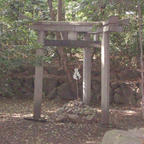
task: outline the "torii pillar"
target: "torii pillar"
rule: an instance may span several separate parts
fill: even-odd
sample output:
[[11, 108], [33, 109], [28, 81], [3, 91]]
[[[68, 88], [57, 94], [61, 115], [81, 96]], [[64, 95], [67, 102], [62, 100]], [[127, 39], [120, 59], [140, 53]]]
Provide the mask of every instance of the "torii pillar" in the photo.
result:
[[110, 83], [110, 66], [109, 47], [109, 38], [110, 32], [122, 32], [122, 27], [119, 25], [124, 22], [119, 20], [117, 16], [111, 16], [108, 21], [107, 21], [103, 23], [102, 36], [101, 53], [101, 107], [102, 111], [101, 122], [103, 125], [108, 125], [109, 123], [109, 103], [110, 95], [109, 97], [110, 89], [109, 91]]
[[[35, 68], [35, 74], [34, 89], [34, 114], [33, 116], [34, 120], [40, 120], [41, 116], [41, 107], [42, 97], [43, 81], [43, 66], [41, 62], [40, 61], [40, 65], [39, 63]], [[38, 43], [40, 43], [43, 47], [44, 43], [44, 38], [45, 34], [44, 31], [39, 31], [38, 34]], [[36, 50], [36, 56], [41, 57], [43, 56], [43, 48], [40, 48]]]

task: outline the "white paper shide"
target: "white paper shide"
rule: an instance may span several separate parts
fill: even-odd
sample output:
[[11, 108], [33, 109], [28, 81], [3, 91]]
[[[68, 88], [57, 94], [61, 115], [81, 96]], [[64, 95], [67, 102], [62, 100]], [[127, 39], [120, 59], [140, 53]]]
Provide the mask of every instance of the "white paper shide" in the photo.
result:
[[78, 70], [78, 68], [75, 68], [74, 70], [73, 79], [78, 80], [82, 77], [81, 76]]

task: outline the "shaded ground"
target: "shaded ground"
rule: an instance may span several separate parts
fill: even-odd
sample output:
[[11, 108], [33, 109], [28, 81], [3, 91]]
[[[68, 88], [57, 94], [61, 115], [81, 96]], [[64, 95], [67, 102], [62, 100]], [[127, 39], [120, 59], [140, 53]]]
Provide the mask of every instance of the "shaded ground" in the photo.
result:
[[[114, 128], [121, 129], [125, 129], [144, 127], [144, 123], [141, 119], [140, 114], [140, 108], [136, 107], [123, 107], [111, 108], [111, 115], [110, 120], [111, 118], [112, 128], [104, 128], [100, 125], [100, 121], [94, 122], [73, 123], [71, 122], [55, 122], [52, 115], [64, 104], [57, 102], [45, 100], [42, 105], [42, 114], [46, 117], [48, 121], [42, 123], [24, 120], [24, 117], [32, 116], [32, 109], [33, 105], [31, 100], [22, 100], [0, 99], [0, 144], [100, 144], [103, 136], [106, 131]], [[100, 118], [100, 109], [96, 107], [98, 115]]]

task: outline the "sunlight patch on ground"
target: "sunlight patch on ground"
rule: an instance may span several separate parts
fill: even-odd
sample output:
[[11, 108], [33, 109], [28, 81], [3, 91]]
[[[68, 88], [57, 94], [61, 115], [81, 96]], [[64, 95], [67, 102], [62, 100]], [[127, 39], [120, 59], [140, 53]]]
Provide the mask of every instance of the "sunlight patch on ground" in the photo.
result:
[[96, 144], [96, 141], [86, 141], [86, 144]]
[[34, 115], [30, 113], [31, 114], [27, 114], [15, 113], [12, 114], [8, 113], [4, 113], [0, 115], [0, 118], [4, 118], [2, 119], [10, 117], [14, 118], [18, 118], [31, 117]]
[[136, 115], [137, 115], [137, 112], [132, 110], [121, 110], [111, 109], [110, 111], [111, 113], [116, 112], [120, 113], [120, 114], [129, 116]]
[[137, 112], [130, 110], [125, 110], [122, 112], [126, 115], [136, 115], [137, 113]]
[[44, 112], [49, 113], [54, 113], [58, 111], [60, 109], [55, 109], [53, 110], [44, 110]]
[[1, 113], [0, 114], [0, 121], [2, 122], [7, 121], [10, 116], [10, 114], [3, 113], [5, 114]]
[[33, 114], [31, 113], [30, 114], [26, 114], [22, 116], [24, 117], [33, 117]]
[[11, 115], [11, 117], [16, 118], [22, 118], [23, 115], [21, 114], [15, 113]]
[[101, 113], [102, 110], [100, 108], [96, 108], [96, 111], [99, 113]]
[[11, 117], [16, 118], [21, 118], [28, 117], [32, 117], [34, 115], [30, 113], [31, 114], [20, 114], [22, 113], [17, 114], [19, 113], [15, 113], [11, 115]]

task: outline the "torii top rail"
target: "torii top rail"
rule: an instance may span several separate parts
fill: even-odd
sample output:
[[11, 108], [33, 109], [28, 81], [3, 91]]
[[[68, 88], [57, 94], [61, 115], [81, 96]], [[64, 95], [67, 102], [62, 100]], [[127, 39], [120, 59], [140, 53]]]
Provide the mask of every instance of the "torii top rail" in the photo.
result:
[[[122, 30], [121, 24], [127, 24], [127, 20], [119, 20], [117, 16], [112, 16], [105, 22], [41, 22], [35, 23], [30, 27], [33, 29], [37, 31], [38, 31], [39, 36], [38, 41], [40, 43], [44, 46], [52, 46], [75, 47], [79, 47], [84, 48], [83, 51], [83, 102], [87, 104], [89, 104], [89, 103], [91, 99], [91, 50], [90, 48], [96, 47], [101, 45], [101, 99], [102, 117], [102, 123], [107, 124], [109, 123], [109, 81], [110, 77], [109, 50], [109, 33], [112, 32], [121, 32]], [[34, 98], [34, 119], [36, 120], [40, 119], [41, 111], [42, 92], [43, 82], [43, 67], [44, 66], [40, 65], [35, 67]], [[46, 40], [45, 37], [45, 33], [46, 31], [57, 32], [67, 32], [68, 34], [68, 38], [66, 41], [65, 39], [61, 40]], [[83, 40], [77, 40], [77, 37], [78, 33], [85, 33], [85, 39]], [[36, 55], [39, 56], [43, 56], [43, 49], [41, 48], [36, 50]], [[97, 36], [98, 34], [102, 34], [102, 40], [101, 44], [98, 40]], [[95, 31], [93, 31], [93, 29], [97, 24], [101, 24], [101, 27], [99, 28]], [[94, 36], [94, 40], [90, 40], [90, 35]]]

